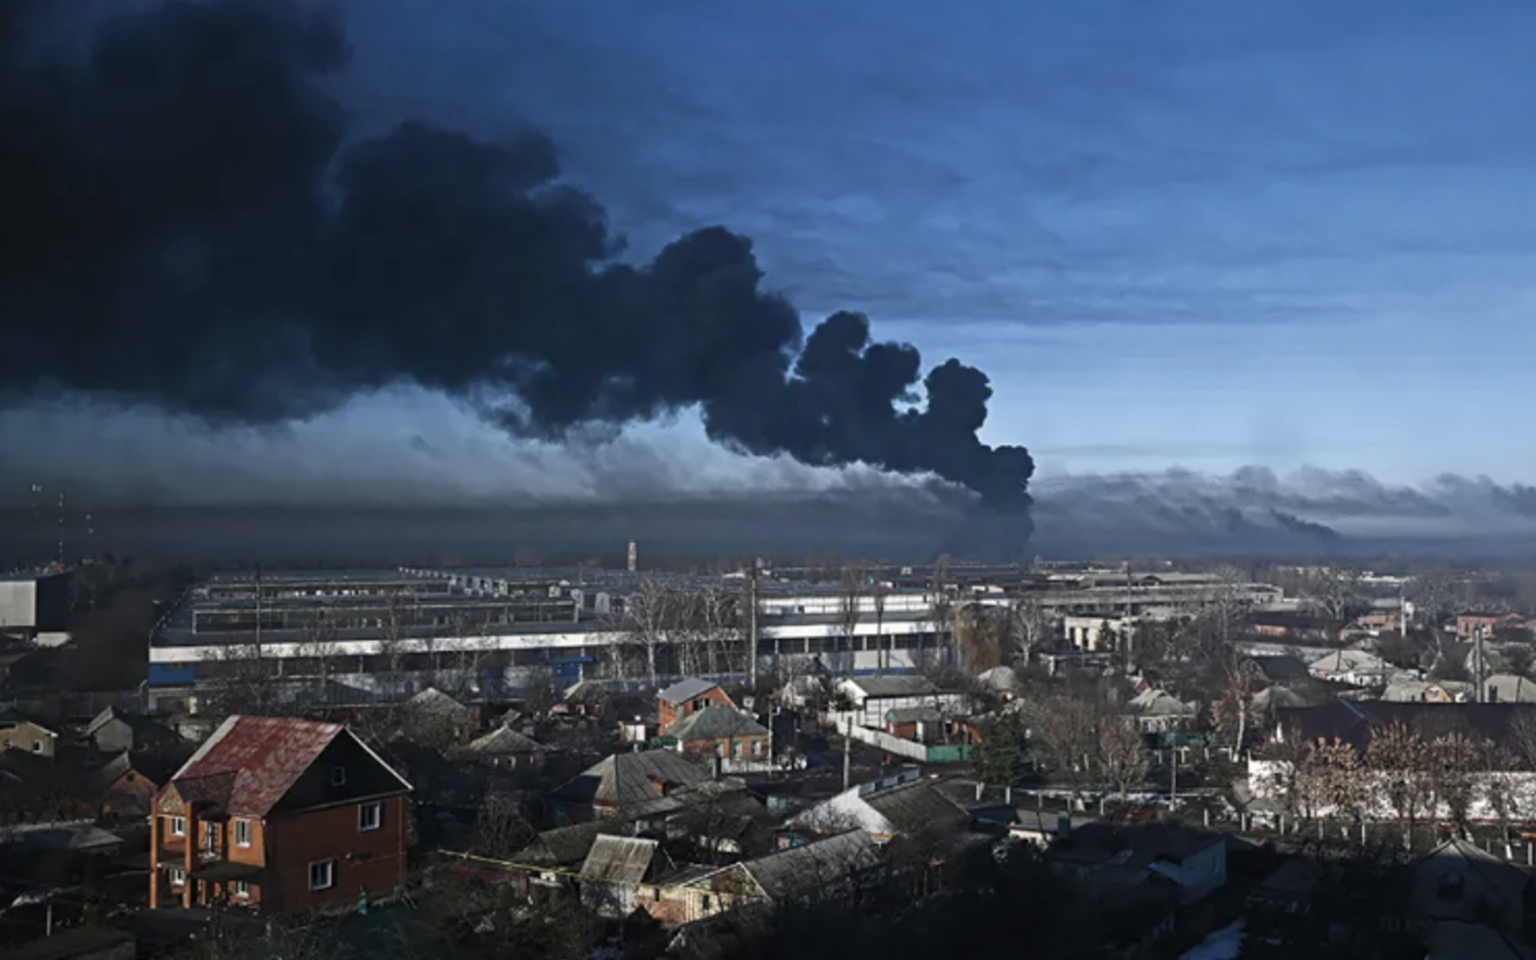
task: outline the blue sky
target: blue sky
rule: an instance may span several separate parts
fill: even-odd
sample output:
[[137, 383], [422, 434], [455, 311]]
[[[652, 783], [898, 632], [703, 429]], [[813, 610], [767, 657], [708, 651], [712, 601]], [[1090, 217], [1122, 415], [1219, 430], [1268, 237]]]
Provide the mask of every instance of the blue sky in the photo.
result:
[[[1508, 481], [1536, 479], [1536, 449], [1507, 433], [1536, 397], [1527, 359], [1535, 355], [1536, 133], [1527, 99], [1536, 82], [1536, 4], [1487, 0], [1075, 0], [933, 3], [862, 0], [559, 0], [346, 1], [357, 58], [342, 93], [367, 128], [418, 115], [493, 137], [525, 118], [553, 134], [570, 174], [605, 203], [638, 259], [689, 228], [720, 222], [754, 236], [771, 286], [789, 293], [811, 323], [837, 308], [868, 311], [878, 336], [915, 342], [931, 365], [953, 354], [990, 372], [996, 391], [985, 439], [1028, 445], [1045, 473], [1243, 466], [1357, 468], [1398, 483], [1450, 470]], [[380, 464], [424, 435], [456, 438], [469, 471], [512, 455], [464, 414], [392, 395], [261, 441], [302, 444], [314, 457], [364, 442]], [[643, 427], [640, 439], [714, 460], [686, 418], [678, 427]]]
[[595, 189], [640, 256], [690, 226], [721, 221], [754, 235], [772, 285], [789, 292], [811, 322], [837, 307], [868, 310], [882, 335], [913, 340], [933, 362], [953, 352], [991, 372], [997, 391], [987, 438], [1030, 445], [1045, 471], [1314, 464], [1358, 468], [1404, 482], [1449, 469], [1513, 479], [1536, 479], [1536, 451], [1506, 439], [1507, 423], [1536, 397], [1522, 358], [1536, 355], [1529, 315], [1536, 304], [1536, 132], [1525, 100], [1536, 81], [1536, 7], [1526, 3], [1338, 0], [973, 2], [941, 6], [898, 0], [735, 2], [576, 0], [542, 5], [460, 0], [447, 6], [354, 4], [350, 21], [359, 56], [350, 86], [372, 117], [432, 114], [492, 135], [521, 114], [554, 134], [573, 177]]

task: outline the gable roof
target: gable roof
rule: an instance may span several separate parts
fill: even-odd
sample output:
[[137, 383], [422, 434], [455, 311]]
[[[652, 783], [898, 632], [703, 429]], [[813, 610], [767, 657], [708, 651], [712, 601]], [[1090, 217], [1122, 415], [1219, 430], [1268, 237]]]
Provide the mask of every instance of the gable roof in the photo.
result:
[[592, 803], [620, 807], [642, 804], [662, 796], [658, 784], [668, 785], [668, 789], [693, 786], [708, 779], [708, 773], [704, 768], [669, 750], [651, 750], [610, 755], [563, 785], [555, 792], [557, 797], [568, 802]]
[[1336, 740], [1350, 744], [1363, 753], [1375, 730], [1397, 723], [1423, 730], [1431, 734], [1463, 726], [1473, 734], [1500, 746], [1508, 745], [1517, 719], [1536, 720], [1536, 704], [1500, 703], [1439, 703], [1336, 700], [1320, 705], [1304, 707], [1282, 707], [1275, 712], [1280, 730], [1295, 729], [1304, 740]]
[[699, 696], [708, 691], [719, 687], [718, 683], [695, 678], [686, 678], [659, 691], [657, 695], [657, 700], [670, 704], [676, 704], [683, 703]]
[[501, 755], [535, 753], [544, 749], [543, 745], [531, 738], [507, 726], [500, 726], [465, 745], [459, 752], [486, 755]]
[[586, 881], [626, 884], [638, 884], [644, 881], [651, 872], [659, 850], [659, 844], [657, 840], [606, 834], [596, 836], [582, 866], [581, 877]]
[[936, 695], [940, 692], [938, 687], [927, 678], [919, 675], [901, 675], [877, 675], [857, 677], [843, 682], [860, 692], [867, 698], [926, 696]]
[[768, 855], [764, 857], [742, 863], [742, 867], [770, 900], [777, 902], [795, 899], [825, 891], [830, 882], [844, 879], [857, 872], [875, 867], [880, 863], [878, 849], [864, 830], [853, 830], [839, 835]]
[[750, 716], [738, 710], [728, 707], [713, 705], [693, 713], [674, 724], [668, 731], [668, 735], [680, 740], [711, 740], [738, 737], [766, 737], [770, 732]]
[[[1502, 910], [1522, 905], [1528, 877], [1525, 871], [1467, 841], [1453, 838], [1441, 844], [1414, 862], [1411, 905], [1420, 914], [1426, 916], [1446, 915], [1435, 908], [1442, 905], [1435, 894], [1448, 874], [1477, 877], [1485, 895], [1489, 896], [1493, 906]], [[1463, 904], [1456, 904], [1448, 913], [1454, 917], [1467, 908]]]
[[341, 737], [350, 737], [398, 781], [403, 792], [412, 787], [376, 753], [341, 724], [276, 717], [233, 715], [224, 721], [172, 778], [172, 784], [186, 802], [205, 800], [217, 803], [228, 813], [263, 819], [332, 743]]
[[968, 813], [936, 787], [932, 781], [919, 780], [866, 794], [861, 799], [897, 831], [906, 834], [916, 834], [929, 827], [956, 826], [965, 824], [969, 818]]
[[539, 832], [515, 857], [519, 860], [530, 865], [543, 866], [563, 866], [584, 861], [589, 853], [597, 837], [606, 833], [617, 833], [621, 828], [620, 824], [601, 818], [589, 821]]

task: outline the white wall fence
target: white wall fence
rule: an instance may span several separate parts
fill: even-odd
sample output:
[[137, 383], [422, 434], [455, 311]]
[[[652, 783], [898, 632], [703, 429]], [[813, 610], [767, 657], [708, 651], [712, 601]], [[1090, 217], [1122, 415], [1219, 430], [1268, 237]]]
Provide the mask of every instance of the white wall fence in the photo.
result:
[[[1536, 772], [1511, 771], [1468, 774], [1467, 793], [1469, 799], [1467, 817], [1471, 821], [1495, 822], [1536, 820]], [[1253, 798], [1273, 804], [1284, 803], [1288, 763], [1283, 761], [1249, 759], [1248, 764], [1248, 788]], [[1362, 771], [1364, 804], [1360, 812], [1365, 819], [1373, 821], [1394, 821], [1400, 819], [1400, 812], [1393, 806], [1386, 775], [1370, 771]], [[1420, 820], [1450, 820], [1451, 812], [1446, 803], [1427, 796], [1429, 790], [1426, 784], [1425, 797], [1416, 813]], [[1340, 811], [1326, 805], [1316, 805], [1306, 811], [1313, 818], [1354, 817], [1355, 811]]]

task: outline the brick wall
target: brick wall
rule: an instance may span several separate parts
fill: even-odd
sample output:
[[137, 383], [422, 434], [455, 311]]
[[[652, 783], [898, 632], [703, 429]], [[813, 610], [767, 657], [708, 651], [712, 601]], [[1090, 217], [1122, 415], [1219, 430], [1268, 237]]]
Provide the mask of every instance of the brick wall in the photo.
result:
[[[375, 901], [390, 894], [404, 881], [406, 866], [405, 797], [383, 799], [382, 821], [377, 831], [359, 831], [359, 804], [355, 803], [304, 813], [290, 819], [268, 823], [265, 832], [268, 866], [264, 894], [270, 906], [288, 912], [356, 905], [360, 891], [366, 889]], [[309, 890], [310, 864], [327, 860], [334, 861], [333, 885], [326, 890]]]
[[716, 686], [696, 697], [678, 704], [674, 704], [658, 700], [658, 720], [661, 734], [665, 734], [671, 726], [683, 718], [708, 706], [724, 706], [735, 707], [734, 703], [721, 687]]

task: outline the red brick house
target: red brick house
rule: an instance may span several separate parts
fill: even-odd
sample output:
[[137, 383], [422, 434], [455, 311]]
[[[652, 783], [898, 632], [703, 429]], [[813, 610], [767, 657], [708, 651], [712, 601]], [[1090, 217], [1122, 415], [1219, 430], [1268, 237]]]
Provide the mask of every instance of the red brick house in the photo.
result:
[[376, 900], [393, 894], [406, 875], [406, 801], [412, 787], [361, 740], [340, 724], [271, 717], [233, 716], [224, 722], [154, 797], [151, 820], [150, 908], [177, 904], [189, 909], [221, 901], [274, 913], [343, 908], [357, 903], [364, 892]]
[[711, 706], [721, 706], [735, 709], [736, 705], [724, 690], [716, 683], [695, 678], [689, 678], [680, 681], [658, 692], [658, 722], [660, 735], [668, 735], [673, 725], [683, 718]]

